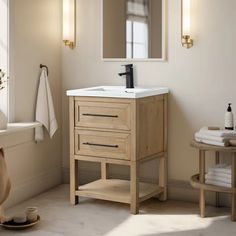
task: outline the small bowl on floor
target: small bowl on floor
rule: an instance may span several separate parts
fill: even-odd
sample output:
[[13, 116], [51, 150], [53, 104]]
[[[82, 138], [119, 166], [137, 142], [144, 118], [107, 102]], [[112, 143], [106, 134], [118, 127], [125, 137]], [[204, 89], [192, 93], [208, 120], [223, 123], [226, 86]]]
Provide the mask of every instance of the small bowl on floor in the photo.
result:
[[40, 222], [40, 217], [38, 214], [37, 219], [35, 222], [31, 222], [27, 221], [24, 223], [15, 223], [14, 220], [13, 220], [6, 222], [2, 223], [1, 226], [6, 229], [13, 230], [22, 230], [32, 227], [36, 225]]

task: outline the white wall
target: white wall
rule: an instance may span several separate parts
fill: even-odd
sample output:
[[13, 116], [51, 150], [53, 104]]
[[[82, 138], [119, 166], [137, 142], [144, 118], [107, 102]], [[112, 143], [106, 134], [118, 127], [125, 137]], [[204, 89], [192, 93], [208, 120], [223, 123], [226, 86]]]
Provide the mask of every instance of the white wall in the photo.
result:
[[10, 0], [10, 84], [11, 92], [10, 99], [11, 120], [19, 122], [34, 121], [35, 106], [40, 69], [38, 64], [42, 63], [48, 65], [50, 74], [49, 79], [54, 99], [56, 115], [59, 123], [59, 130], [56, 134], [53, 140], [49, 140], [48, 135], [43, 143], [37, 144], [33, 141], [35, 131], [31, 130], [0, 137], [0, 145], [6, 148], [6, 159], [13, 187], [11, 193], [8, 205], [12, 205], [61, 183], [61, 164], [62, 162], [61, 153], [61, 52], [62, 37], [61, 36], [61, 0], [42, 0], [38, 1], [26, 0]]
[[[191, 175], [197, 171], [197, 151], [193, 150], [189, 145], [195, 131], [205, 125], [218, 125], [223, 126], [225, 109], [228, 102], [232, 102], [236, 113], [236, 62], [235, 58], [236, 52], [236, 30], [235, 26], [236, 18], [236, 0], [192, 0], [193, 6], [192, 22], [193, 26], [193, 36], [195, 40], [194, 48], [187, 50], [181, 46], [180, 37], [181, 27], [180, 0], [168, 0], [168, 60], [164, 62], [139, 62], [135, 63], [136, 86], [168, 86], [171, 91], [169, 99], [169, 179], [173, 180], [188, 181]], [[65, 95], [65, 90], [98, 85], [124, 85], [125, 81], [118, 77], [117, 73], [122, 71], [121, 62], [102, 62], [101, 57], [101, 0], [79, 0], [78, 5], [78, 17], [77, 21], [78, 35], [77, 48], [72, 51], [63, 47], [62, 59], [63, 63], [63, 145], [63, 166], [66, 174], [69, 165], [68, 136], [68, 100]], [[142, 177], [151, 178], [156, 178], [156, 167], [151, 163], [142, 168]], [[98, 171], [97, 166], [82, 164], [80, 168], [85, 173], [94, 173]], [[120, 167], [112, 172], [127, 174]]]

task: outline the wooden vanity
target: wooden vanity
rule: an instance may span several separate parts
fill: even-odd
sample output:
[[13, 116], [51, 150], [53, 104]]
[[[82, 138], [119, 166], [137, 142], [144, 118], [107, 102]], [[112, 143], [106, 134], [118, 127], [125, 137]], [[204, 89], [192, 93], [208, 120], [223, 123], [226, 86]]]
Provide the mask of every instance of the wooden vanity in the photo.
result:
[[[134, 99], [120, 98], [106, 98], [96, 97], [70, 96], [70, 198], [72, 204], [78, 204], [79, 196], [106, 200], [130, 204], [132, 214], [137, 214], [139, 211], [139, 204], [144, 201], [152, 197], [157, 196], [163, 201], [167, 199], [167, 98], [167, 94]], [[79, 187], [78, 168], [79, 161], [97, 162], [101, 164], [101, 179]], [[144, 183], [139, 181], [139, 168], [142, 163], [155, 159], [159, 157], [160, 161], [156, 171], [159, 173], [159, 183]], [[109, 178], [109, 164], [116, 164], [130, 167], [130, 181]]]

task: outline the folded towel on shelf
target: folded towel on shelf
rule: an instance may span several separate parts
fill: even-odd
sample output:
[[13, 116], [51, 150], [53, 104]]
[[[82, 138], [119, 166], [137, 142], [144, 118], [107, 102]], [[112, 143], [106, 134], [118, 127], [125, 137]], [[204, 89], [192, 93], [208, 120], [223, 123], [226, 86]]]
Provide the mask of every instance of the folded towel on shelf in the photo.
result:
[[229, 139], [227, 138], [214, 136], [206, 134], [200, 132], [196, 132], [198, 133], [195, 133], [195, 139], [203, 140], [207, 140], [219, 142], [229, 142]]
[[231, 167], [231, 165], [225, 164], [218, 164], [213, 167], [210, 167], [207, 174], [205, 174], [205, 183], [207, 184], [219, 186], [226, 187], [231, 187], [232, 185]]
[[210, 171], [209, 170], [207, 174], [212, 176], [216, 176], [220, 178], [232, 179], [231, 178], [231, 174], [223, 173], [219, 172]]
[[222, 173], [226, 174], [231, 175], [231, 165], [223, 164], [219, 164], [214, 167], [210, 167], [208, 170], [208, 172], [214, 173], [215, 174]]
[[222, 181], [218, 181], [214, 180], [216, 181], [210, 180], [206, 180], [205, 183], [210, 185], [214, 185], [224, 187], [232, 187], [232, 185], [228, 183], [220, 182]]
[[229, 146], [229, 142], [220, 142], [206, 139], [200, 138], [195, 137], [195, 139], [197, 142], [201, 142], [202, 143], [211, 145], [224, 147]]
[[225, 138], [232, 139], [236, 139], [236, 131], [230, 130], [208, 130], [208, 127], [202, 127], [204, 128], [200, 129], [199, 133], [212, 136]]
[[216, 175], [208, 173], [208, 174], [205, 175], [205, 179], [211, 181], [218, 181], [226, 183], [231, 184], [232, 182], [231, 176], [228, 175], [228, 177], [223, 177]]
[[236, 131], [229, 130], [225, 130], [214, 127], [203, 127], [197, 132], [196, 132], [194, 136], [196, 141], [202, 143], [217, 146], [226, 147], [231, 145], [232, 146], [236, 146]]
[[[55, 114], [52, 96], [47, 74], [46, 70], [42, 68], [42, 73], [41, 73], [38, 92], [36, 108], [36, 121], [40, 122], [47, 130], [50, 136], [51, 139], [59, 127], [58, 126]], [[43, 127], [37, 127], [35, 130], [35, 141], [38, 142], [43, 141], [44, 137], [43, 131]]]

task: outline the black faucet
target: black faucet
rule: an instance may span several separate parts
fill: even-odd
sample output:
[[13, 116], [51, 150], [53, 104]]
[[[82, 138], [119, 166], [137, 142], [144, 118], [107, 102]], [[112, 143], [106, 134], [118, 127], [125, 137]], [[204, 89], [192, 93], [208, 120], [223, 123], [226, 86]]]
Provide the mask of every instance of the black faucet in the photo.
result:
[[124, 76], [125, 74], [126, 78], [126, 88], [132, 88], [130, 89], [134, 88], [134, 84], [133, 71], [133, 64], [127, 64], [129, 65], [124, 65], [126, 69], [126, 72], [123, 73], [119, 73], [119, 76]]

